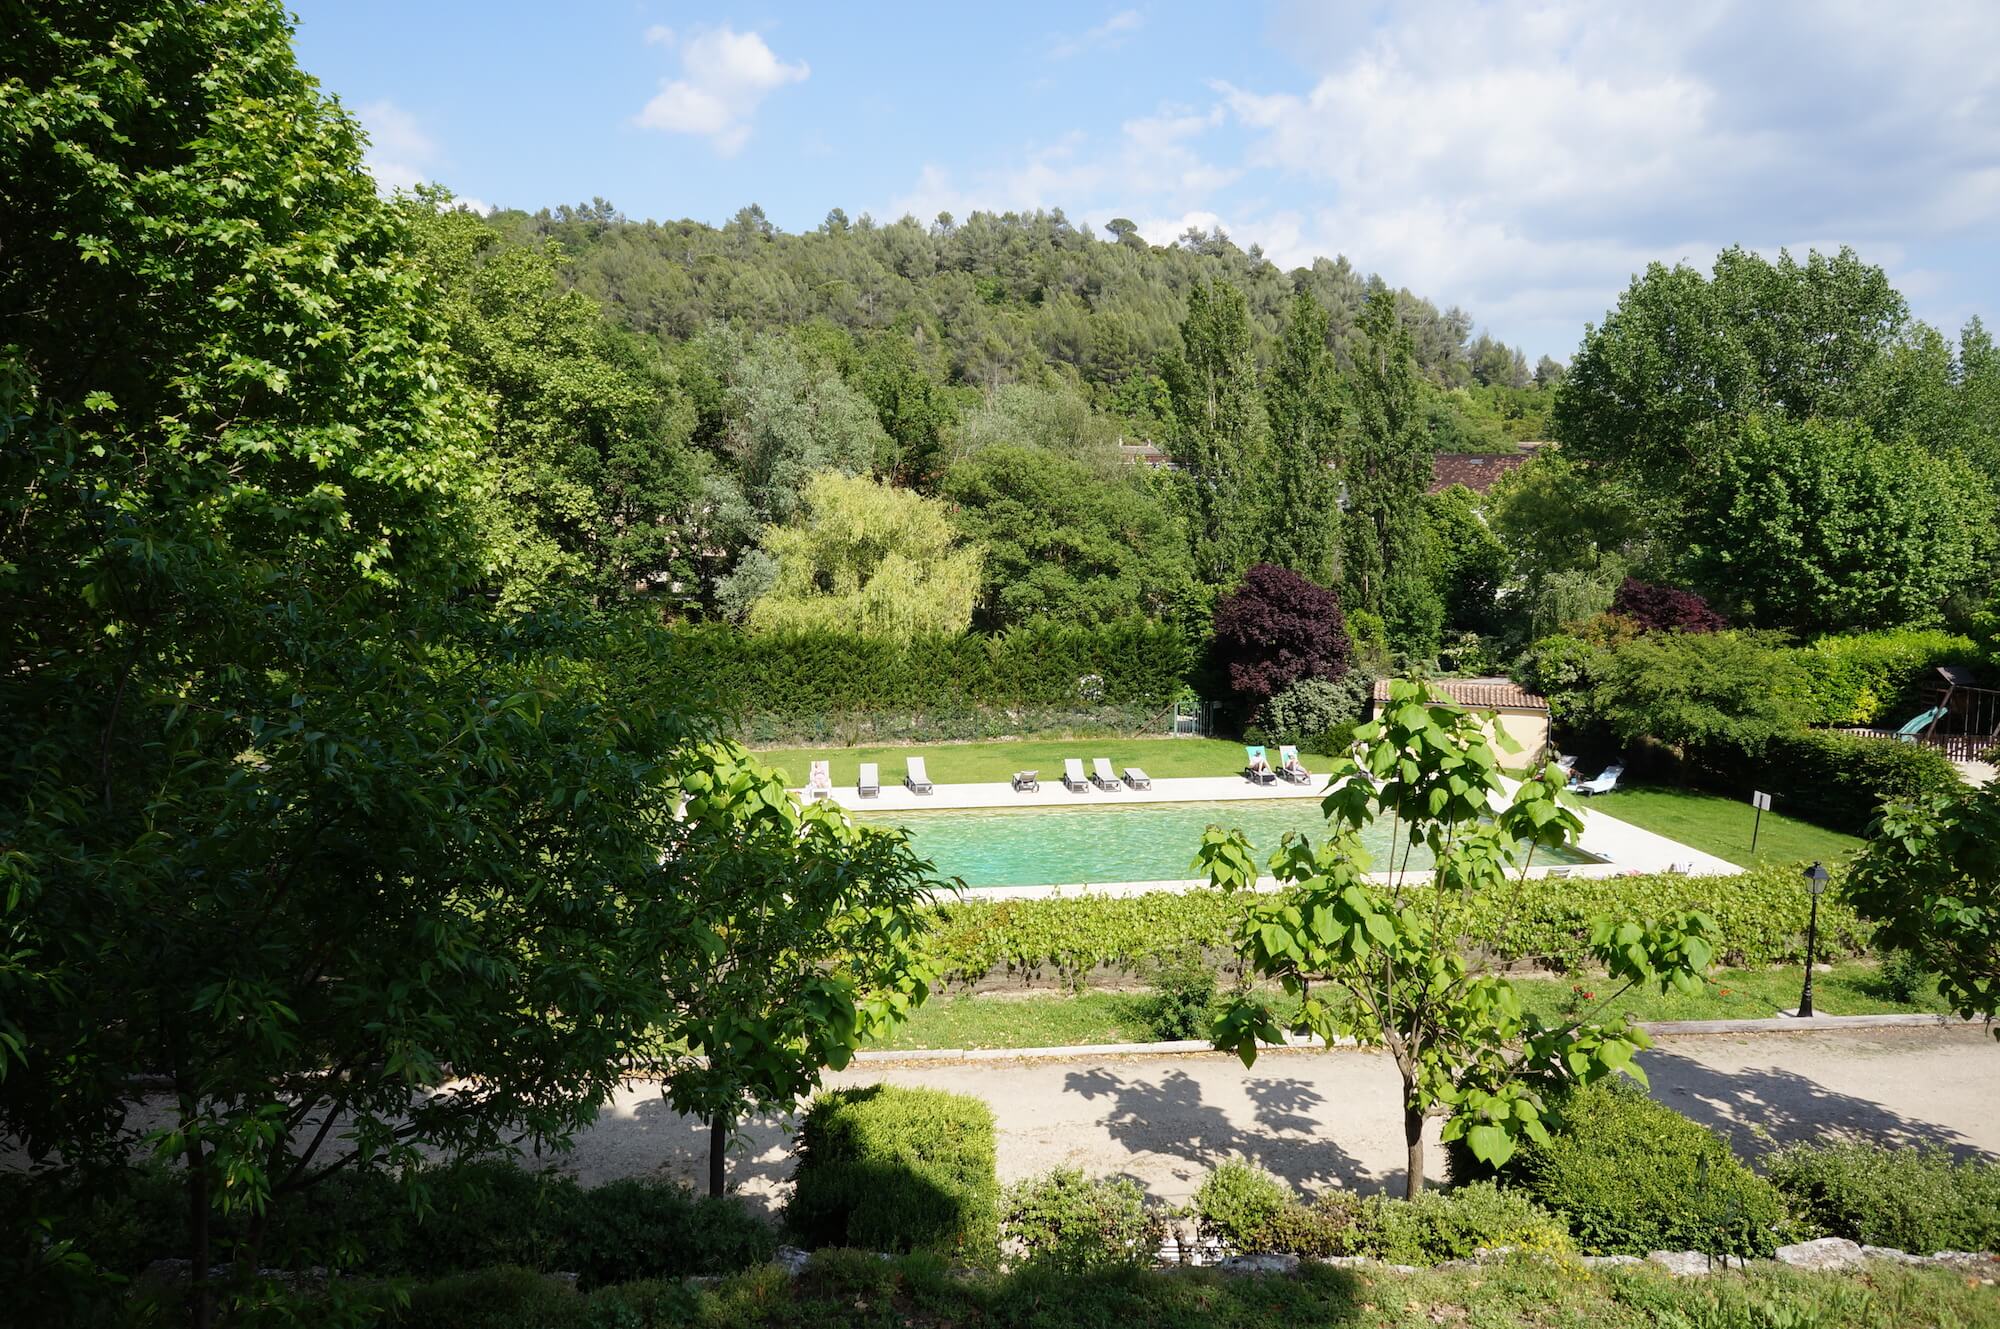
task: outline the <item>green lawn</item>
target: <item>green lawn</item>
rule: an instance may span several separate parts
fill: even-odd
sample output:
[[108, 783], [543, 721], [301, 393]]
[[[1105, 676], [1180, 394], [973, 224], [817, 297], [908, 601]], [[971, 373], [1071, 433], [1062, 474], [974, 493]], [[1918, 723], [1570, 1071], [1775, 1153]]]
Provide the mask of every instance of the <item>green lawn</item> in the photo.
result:
[[1157, 737], [1153, 738], [1048, 740], [999, 740], [986, 742], [852, 747], [763, 749], [758, 758], [783, 770], [792, 785], [804, 785], [813, 759], [830, 759], [833, 784], [854, 785], [859, 762], [876, 761], [884, 785], [901, 783], [907, 756], [923, 755], [932, 781], [939, 783], [1005, 782], [1018, 770], [1037, 769], [1045, 782], [1059, 782], [1065, 757], [1081, 758], [1088, 769], [1090, 758], [1103, 755], [1118, 769], [1134, 764], [1157, 778], [1231, 775], [1243, 769], [1243, 745], [1218, 739]]
[[1754, 860], [1750, 847], [1755, 810], [1746, 802], [1697, 791], [1660, 787], [1639, 787], [1588, 798], [1588, 805], [1609, 815], [1746, 867], [1756, 862], [1793, 862], [1814, 859], [1830, 862], [1843, 860], [1862, 846], [1862, 840], [1773, 812], [1763, 814]]
[[[1049, 1047], [1152, 1041], [1159, 1037], [1148, 1025], [1148, 994], [1098, 991], [1072, 996], [1062, 993], [963, 995], [936, 998], [918, 1010], [893, 1038], [878, 1045], [889, 1049]], [[1721, 971], [1697, 994], [1633, 992], [1608, 1005], [1602, 1015], [1628, 1012], [1644, 1020], [1767, 1019], [1797, 1005], [1803, 976], [1799, 968]], [[1842, 1015], [1942, 1011], [1936, 999], [1902, 1004], [1881, 991], [1874, 966], [1846, 963], [1815, 975], [1815, 1010], [1817, 1014]], [[1515, 980], [1528, 1008], [1553, 1017], [1572, 999], [1593, 1008], [1610, 987], [1600, 978]]]

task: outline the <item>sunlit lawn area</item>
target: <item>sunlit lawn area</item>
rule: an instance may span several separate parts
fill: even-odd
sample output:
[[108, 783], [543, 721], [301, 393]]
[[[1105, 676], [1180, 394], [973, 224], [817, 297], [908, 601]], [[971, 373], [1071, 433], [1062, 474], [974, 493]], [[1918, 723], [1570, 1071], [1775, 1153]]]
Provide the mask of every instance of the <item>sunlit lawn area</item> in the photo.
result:
[[1044, 781], [1059, 781], [1066, 756], [1083, 759], [1087, 768], [1092, 757], [1106, 756], [1117, 770], [1135, 764], [1155, 778], [1232, 775], [1243, 768], [1243, 745], [1213, 738], [1153, 738], [1044, 740], [999, 740], [986, 742], [819, 748], [777, 748], [758, 751], [758, 758], [783, 770], [792, 785], [804, 785], [813, 759], [830, 759], [833, 784], [854, 785], [860, 762], [876, 761], [884, 785], [900, 783], [908, 755], [923, 755], [932, 781], [939, 783], [1005, 782], [1018, 770], [1037, 769]]
[[1756, 862], [1791, 862], [1815, 859], [1831, 862], [1845, 859], [1863, 845], [1860, 839], [1814, 826], [1775, 811], [1763, 813], [1754, 859], [1750, 849], [1755, 812], [1748, 802], [1697, 791], [1658, 787], [1640, 787], [1589, 798], [1588, 807], [1746, 867]]
[[[1154, 1041], [1158, 1036], [1147, 1022], [1148, 993], [1092, 991], [1075, 996], [1058, 993], [941, 996], [928, 1003], [883, 1047], [897, 1049], [1044, 1047]], [[1605, 1007], [1604, 1016], [1627, 1012], [1644, 1020], [1766, 1019], [1797, 1006], [1803, 974], [1797, 967], [1775, 969], [1718, 971], [1703, 990], [1693, 995], [1632, 992]], [[1932, 990], [1922, 1002], [1900, 1003], [1881, 990], [1878, 972], [1872, 965], [1849, 963], [1815, 974], [1815, 1012], [1822, 1015], [1852, 1015], [1943, 1010]], [[1528, 1008], [1553, 1017], [1573, 998], [1594, 1010], [1611, 988], [1598, 978], [1516, 979]]]

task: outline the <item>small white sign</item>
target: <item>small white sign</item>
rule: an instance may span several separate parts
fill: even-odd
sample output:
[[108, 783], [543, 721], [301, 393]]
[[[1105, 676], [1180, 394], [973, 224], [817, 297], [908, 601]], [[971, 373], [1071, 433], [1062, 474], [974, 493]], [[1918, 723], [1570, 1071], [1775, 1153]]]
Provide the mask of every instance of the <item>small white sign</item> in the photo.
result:
[[1771, 810], [1772, 795], [1757, 790], [1752, 797], [1753, 807], [1758, 810]]

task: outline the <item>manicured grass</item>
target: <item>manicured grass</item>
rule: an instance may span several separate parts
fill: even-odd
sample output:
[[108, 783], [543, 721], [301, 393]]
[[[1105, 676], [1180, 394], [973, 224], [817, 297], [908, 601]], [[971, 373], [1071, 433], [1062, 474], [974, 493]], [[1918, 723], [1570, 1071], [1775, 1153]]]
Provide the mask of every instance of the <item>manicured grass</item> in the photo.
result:
[[1591, 797], [1587, 805], [1611, 816], [1746, 867], [1758, 862], [1792, 862], [1816, 859], [1828, 862], [1842, 861], [1861, 847], [1863, 841], [1771, 811], [1763, 814], [1754, 857], [1750, 850], [1755, 811], [1748, 803], [1704, 792], [1660, 787], [1639, 787]]
[[1641, 1326], [1700, 1326], [1704, 1329], [1772, 1329], [1776, 1326], [1812, 1326], [1816, 1329], [2000, 1328], [2000, 1295], [1960, 1270], [1906, 1268], [1878, 1262], [1853, 1273], [1810, 1273], [1773, 1264], [1679, 1280], [1652, 1266], [1590, 1270], [1574, 1260], [1513, 1259], [1479, 1268], [1398, 1273], [1385, 1268], [1339, 1269], [1308, 1260], [1291, 1276], [1241, 1276], [1207, 1270], [1106, 1272], [1063, 1276], [1032, 1269], [990, 1278], [955, 1278], [940, 1257], [885, 1259], [864, 1251], [821, 1251], [795, 1280], [768, 1266], [701, 1285], [673, 1280], [610, 1286], [588, 1293], [516, 1270], [495, 1270], [422, 1286], [392, 1323], [470, 1329], [514, 1329], [522, 1325], [682, 1325], [737, 1329], [939, 1329], [977, 1325], [1000, 1329], [1100, 1329], [1104, 1326], [1173, 1326], [1178, 1329], [1429, 1329], [1442, 1325], [1487, 1329], [1637, 1329]]
[[[892, 1039], [878, 1046], [893, 1049], [1046, 1047], [1153, 1041], [1159, 1037], [1146, 1020], [1147, 993], [1089, 991], [1073, 996], [1061, 993], [938, 996], [917, 1011]], [[1717, 971], [1705, 988], [1694, 994], [1633, 991], [1606, 1005], [1597, 1018], [1628, 1012], [1643, 1020], [1766, 1019], [1798, 1005], [1803, 971], [1793, 968]], [[1882, 991], [1875, 966], [1849, 962], [1815, 974], [1815, 1010], [1817, 1014], [1844, 1015], [1943, 1011], [1932, 990], [1924, 1001], [1901, 1004]], [[1602, 978], [1521, 978], [1515, 981], [1529, 1009], [1554, 1017], [1573, 1001], [1594, 1012], [1613, 987]]]
[[900, 784], [909, 755], [923, 755], [932, 781], [939, 783], [1006, 782], [1017, 770], [1038, 769], [1044, 782], [1059, 782], [1065, 757], [1081, 758], [1088, 769], [1091, 757], [1106, 756], [1117, 770], [1134, 764], [1156, 778], [1232, 775], [1241, 771], [1244, 763], [1243, 745], [1216, 739], [1163, 737], [1126, 739], [1004, 740], [970, 743], [924, 744], [836, 748], [777, 748], [758, 751], [759, 759], [784, 771], [790, 785], [804, 785], [813, 760], [830, 759], [834, 785], [854, 785], [860, 762], [876, 761], [884, 785]]

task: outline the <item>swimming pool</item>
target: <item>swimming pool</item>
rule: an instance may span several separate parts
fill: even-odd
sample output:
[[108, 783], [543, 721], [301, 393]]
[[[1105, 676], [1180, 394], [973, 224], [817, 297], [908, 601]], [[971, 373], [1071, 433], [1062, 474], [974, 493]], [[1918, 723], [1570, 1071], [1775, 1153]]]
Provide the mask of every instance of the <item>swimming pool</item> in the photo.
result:
[[[1090, 806], [868, 813], [862, 821], [906, 828], [916, 852], [934, 861], [942, 874], [962, 878], [971, 887], [992, 887], [1186, 880], [1196, 875], [1190, 866], [1203, 833], [1211, 824], [1244, 830], [1261, 860], [1277, 847], [1285, 831], [1302, 831], [1317, 841], [1327, 833], [1317, 800], [1300, 798]], [[1386, 823], [1363, 836], [1378, 872], [1390, 869]], [[1553, 865], [1597, 862], [1593, 856], [1576, 851], [1536, 850], [1535, 863]], [[1419, 846], [1411, 852], [1410, 867], [1428, 869], [1429, 854]]]

